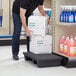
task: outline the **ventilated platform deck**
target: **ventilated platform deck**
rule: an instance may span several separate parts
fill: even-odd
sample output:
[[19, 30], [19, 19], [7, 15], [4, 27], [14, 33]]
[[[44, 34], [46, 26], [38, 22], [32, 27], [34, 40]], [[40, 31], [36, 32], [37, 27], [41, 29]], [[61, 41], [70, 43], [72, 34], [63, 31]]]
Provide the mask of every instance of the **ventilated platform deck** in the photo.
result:
[[37, 64], [38, 67], [50, 67], [57, 66], [61, 66], [62, 57], [52, 54], [34, 54], [30, 52], [25, 52], [23, 53], [24, 55], [25, 60], [29, 61], [30, 60], [36, 64]]

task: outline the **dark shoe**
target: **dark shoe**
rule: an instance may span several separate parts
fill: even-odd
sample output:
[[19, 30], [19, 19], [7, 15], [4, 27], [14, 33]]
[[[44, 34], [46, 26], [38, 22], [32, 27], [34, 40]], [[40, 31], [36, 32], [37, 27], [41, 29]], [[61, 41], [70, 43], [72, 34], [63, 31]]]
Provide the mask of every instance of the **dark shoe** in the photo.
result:
[[17, 55], [13, 55], [13, 60], [19, 60], [19, 57]]

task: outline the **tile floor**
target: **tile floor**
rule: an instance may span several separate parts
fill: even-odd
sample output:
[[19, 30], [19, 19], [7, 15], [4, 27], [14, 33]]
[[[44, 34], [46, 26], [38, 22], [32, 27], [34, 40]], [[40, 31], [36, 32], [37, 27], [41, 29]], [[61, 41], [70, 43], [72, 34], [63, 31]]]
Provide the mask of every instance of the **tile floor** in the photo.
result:
[[61, 67], [55, 67], [43, 68], [39, 68], [31, 62], [29, 62], [25, 61], [22, 53], [24, 52], [22, 51], [26, 51], [26, 46], [25, 45], [21, 45], [20, 48], [20, 55], [19, 53], [20, 60], [18, 61], [13, 61], [11, 57], [12, 57], [11, 52], [11, 46], [3, 46], [1, 47], [0, 45], [0, 76], [76, 76], [76, 68], [72, 68], [68, 69], [64, 67], [60, 66]]

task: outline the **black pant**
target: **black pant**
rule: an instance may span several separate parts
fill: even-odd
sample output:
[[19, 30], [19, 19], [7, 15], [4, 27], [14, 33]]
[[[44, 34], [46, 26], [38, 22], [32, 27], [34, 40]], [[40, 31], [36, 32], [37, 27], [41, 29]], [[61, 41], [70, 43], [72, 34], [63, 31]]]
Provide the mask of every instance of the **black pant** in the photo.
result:
[[[20, 15], [15, 13], [13, 13], [13, 19], [14, 27], [14, 31], [12, 41], [12, 54], [14, 55], [18, 55], [19, 51], [20, 38], [20, 34], [22, 26], [21, 19], [20, 20]], [[27, 37], [27, 50], [29, 53], [29, 47], [30, 37]]]

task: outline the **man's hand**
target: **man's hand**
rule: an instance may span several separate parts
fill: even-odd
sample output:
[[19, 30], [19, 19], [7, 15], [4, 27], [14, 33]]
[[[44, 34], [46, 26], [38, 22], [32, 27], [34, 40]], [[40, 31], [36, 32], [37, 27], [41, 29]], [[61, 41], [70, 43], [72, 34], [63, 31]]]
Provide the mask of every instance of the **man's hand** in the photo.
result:
[[47, 20], [49, 24], [49, 17], [46, 13], [44, 9], [43, 5], [39, 5], [38, 8], [40, 12], [42, 15], [47, 17]]
[[25, 30], [25, 32], [27, 36], [31, 36], [31, 34], [29, 33], [34, 32], [32, 30], [28, 29], [28, 26]]

